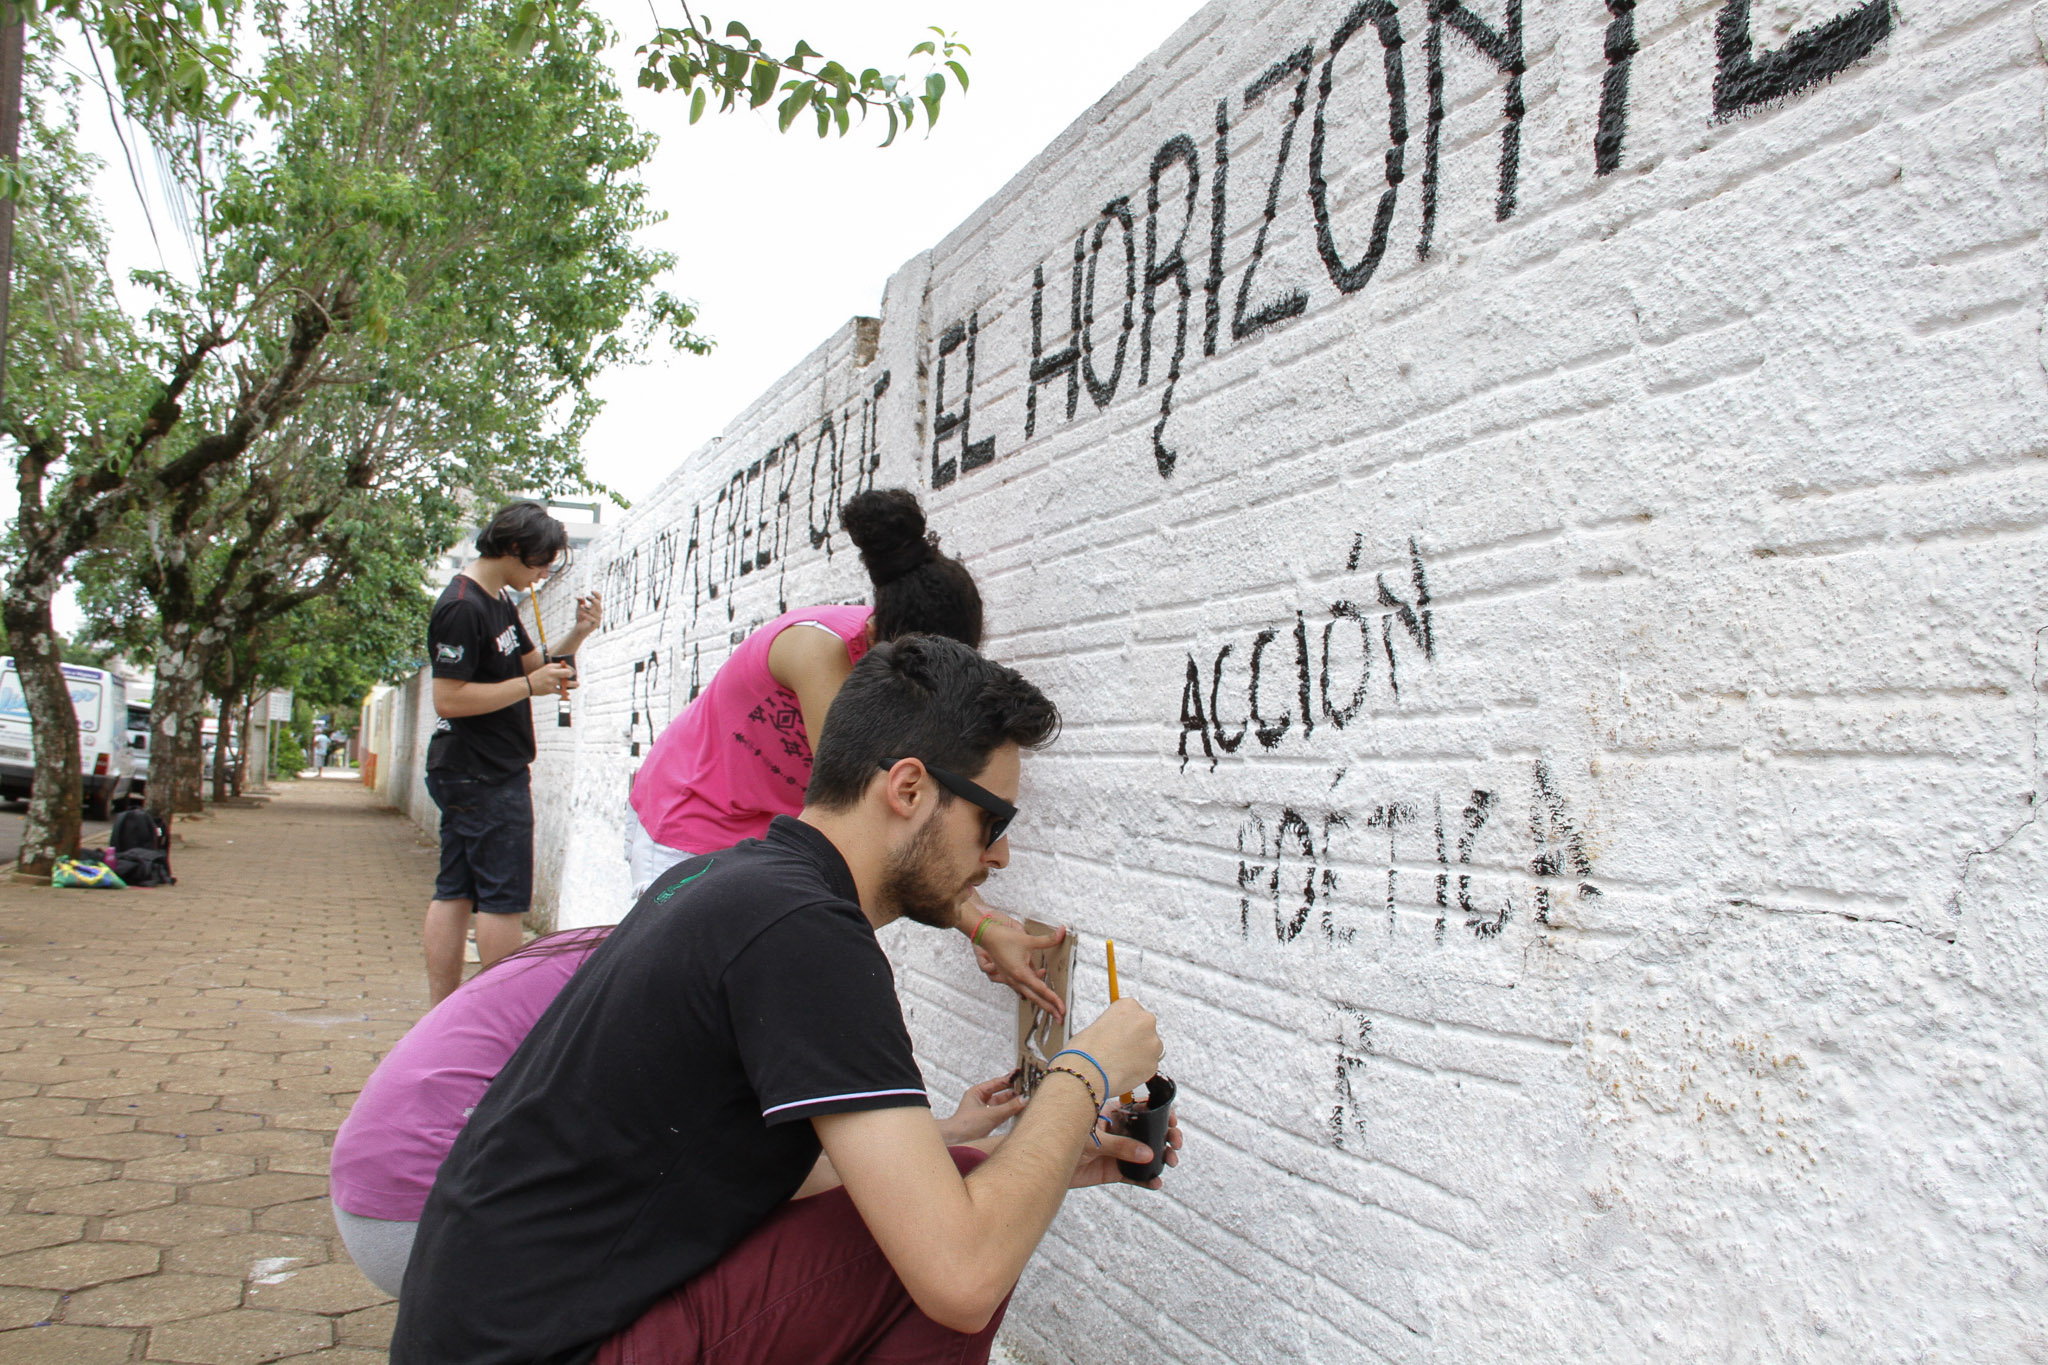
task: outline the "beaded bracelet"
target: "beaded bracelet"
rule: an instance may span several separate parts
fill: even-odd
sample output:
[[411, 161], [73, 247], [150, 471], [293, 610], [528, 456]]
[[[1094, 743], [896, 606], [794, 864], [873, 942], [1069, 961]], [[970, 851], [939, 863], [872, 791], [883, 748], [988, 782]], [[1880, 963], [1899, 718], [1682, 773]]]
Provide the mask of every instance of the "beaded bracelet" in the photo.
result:
[[1081, 1057], [1094, 1067], [1102, 1077], [1103, 1094], [1109, 1093], [1109, 1084], [1107, 1080], [1106, 1071], [1096, 1059], [1082, 1049], [1068, 1048], [1056, 1053], [1050, 1060], [1057, 1061], [1060, 1056], [1067, 1055], [1073, 1055]]
[[970, 938], [970, 944], [977, 947], [981, 936], [988, 924], [997, 917], [992, 911], [985, 914]]
[[[1084, 1074], [1071, 1067], [1058, 1065], [1048, 1067], [1046, 1074], [1058, 1073], [1070, 1075], [1081, 1081], [1094, 1104], [1095, 1112], [1099, 1118], [1102, 1104], [1093, 1084]], [[1102, 1146], [1095, 1122], [1091, 1121], [1090, 1128], [1090, 1135], [1096, 1147]]]

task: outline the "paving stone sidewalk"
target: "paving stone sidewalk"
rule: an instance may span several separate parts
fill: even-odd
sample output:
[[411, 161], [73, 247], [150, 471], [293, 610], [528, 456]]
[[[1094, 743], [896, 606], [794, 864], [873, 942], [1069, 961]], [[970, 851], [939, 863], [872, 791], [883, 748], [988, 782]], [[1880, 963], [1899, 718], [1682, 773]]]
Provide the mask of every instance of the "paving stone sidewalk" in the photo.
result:
[[175, 888], [107, 892], [0, 885], [0, 1365], [87, 1365], [141, 1360], [240, 1365], [290, 1358], [349, 1365], [384, 1362], [395, 1305], [357, 1273], [334, 1233], [325, 1192], [331, 1137], [374, 1064], [425, 1008], [417, 929], [436, 861], [409, 821], [382, 807], [353, 778], [336, 775], [284, 785], [270, 804], [179, 824]]

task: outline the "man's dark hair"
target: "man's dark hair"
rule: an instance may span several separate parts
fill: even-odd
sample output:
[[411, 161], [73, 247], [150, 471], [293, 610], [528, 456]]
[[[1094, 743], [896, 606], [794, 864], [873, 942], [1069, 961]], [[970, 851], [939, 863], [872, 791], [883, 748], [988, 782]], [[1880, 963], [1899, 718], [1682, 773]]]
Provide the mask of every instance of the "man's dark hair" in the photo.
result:
[[[825, 809], [842, 810], [856, 803], [882, 764], [910, 756], [970, 778], [982, 773], [993, 751], [1008, 741], [1033, 750], [1051, 743], [1061, 724], [1056, 706], [1016, 671], [986, 659], [962, 643], [935, 635], [911, 635], [875, 645], [851, 672], [834, 699], [814, 748], [815, 759], [805, 803]], [[940, 788], [940, 805], [948, 804], [953, 794]]]
[[980, 594], [970, 572], [958, 559], [940, 552], [938, 535], [928, 532], [924, 515], [914, 494], [901, 488], [864, 491], [845, 502], [840, 521], [860, 552], [874, 588], [875, 611], [873, 621], [877, 641], [886, 641], [917, 632], [943, 635], [978, 649], [983, 635], [983, 609]]
[[491, 558], [515, 556], [528, 567], [541, 567], [552, 563], [562, 554], [568, 543], [567, 527], [550, 515], [542, 503], [522, 500], [511, 503], [499, 510], [477, 536], [476, 547], [482, 557]]

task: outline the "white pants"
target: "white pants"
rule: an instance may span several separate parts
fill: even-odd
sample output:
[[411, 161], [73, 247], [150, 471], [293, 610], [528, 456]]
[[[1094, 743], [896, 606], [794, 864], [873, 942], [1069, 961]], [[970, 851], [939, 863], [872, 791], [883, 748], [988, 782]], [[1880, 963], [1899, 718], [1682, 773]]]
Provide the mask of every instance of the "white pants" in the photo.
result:
[[379, 1290], [395, 1298], [399, 1293], [418, 1227], [417, 1221], [393, 1221], [354, 1215], [336, 1206], [331, 1208], [334, 1220], [351, 1259], [366, 1278]]
[[666, 846], [655, 841], [633, 811], [629, 808], [624, 844], [630, 879], [632, 899], [636, 904], [662, 872], [695, 855], [691, 852]]

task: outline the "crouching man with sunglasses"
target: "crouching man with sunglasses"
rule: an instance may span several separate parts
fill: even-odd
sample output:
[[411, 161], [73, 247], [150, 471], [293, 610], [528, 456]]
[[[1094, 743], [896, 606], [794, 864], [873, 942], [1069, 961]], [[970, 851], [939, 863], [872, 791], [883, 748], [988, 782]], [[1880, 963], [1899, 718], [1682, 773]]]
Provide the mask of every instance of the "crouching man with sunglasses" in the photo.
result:
[[876, 929], [901, 917], [949, 928], [961, 896], [1006, 862], [1023, 750], [1049, 743], [1059, 724], [1055, 707], [1023, 677], [950, 640], [915, 635], [875, 646], [850, 674], [824, 723], [802, 815], [777, 817], [764, 838], [686, 860], [664, 873], [561, 993], [484, 1096], [441, 1169], [419, 1225], [391, 1349], [393, 1363], [653, 1365], [697, 1361], [716, 1346], [718, 1362], [984, 1362], [1013, 1285], [1070, 1188], [1118, 1181], [1116, 1161], [1148, 1158], [1144, 1145], [1100, 1131], [1102, 1103], [1154, 1075], [1161, 1050], [1153, 1016], [1126, 997], [1075, 1038], [1009, 1136], [949, 1150], [938, 1136]]

